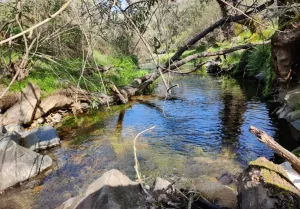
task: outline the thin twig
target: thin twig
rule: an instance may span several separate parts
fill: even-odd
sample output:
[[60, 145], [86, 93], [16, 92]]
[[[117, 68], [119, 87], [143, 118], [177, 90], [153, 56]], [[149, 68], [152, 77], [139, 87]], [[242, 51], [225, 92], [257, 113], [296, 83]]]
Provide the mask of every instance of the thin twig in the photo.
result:
[[140, 173], [139, 169], [139, 165], [137, 156], [136, 141], [139, 136], [146, 132], [155, 128], [155, 126], [153, 126], [149, 128], [137, 134], [138, 135], [134, 138], [133, 143], [134, 141], [133, 149], [134, 147], [134, 155], [135, 165], [134, 167], [138, 178], [138, 182], [139, 182], [144, 192], [150, 197], [152, 197], [147, 191], [143, 185], [143, 183]]

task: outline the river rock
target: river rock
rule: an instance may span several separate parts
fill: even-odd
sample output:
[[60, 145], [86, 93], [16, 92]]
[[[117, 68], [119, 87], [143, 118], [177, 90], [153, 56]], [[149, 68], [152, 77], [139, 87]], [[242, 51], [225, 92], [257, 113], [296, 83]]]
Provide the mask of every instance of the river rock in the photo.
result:
[[263, 71], [259, 72], [256, 76], [255, 74], [255, 78], [259, 80], [260, 81], [264, 81], [266, 78], [266, 73]]
[[90, 105], [87, 103], [81, 103], [81, 108], [83, 112], [87, 112], [90, 108]]
[[36, 86], [31, 83], [29, 83], [21, 93], [21, 95], [19, 101], [5, 112], [5, 114], [1, 116], [3, 125], [14, 124], [30, 124], [33, 120], [36, 109], [37, 106], [40, 101], [40, 87]]
[[289, 116], [287, 115], [293, 111], [288, 105], [287, 105], [285, 105], [279, 109], [276, 113], [277, 114], [279, 119], [285, 119]]
[[37, 109], [36, 113], [34, 118], [37, 119], [44, 115], [53, 111], [68, 108], [72, 107], [71, 106], [74, 102], [74, 100], [64, 95], [52, 95], [43, 100]]
[[300, 119], [300, 110], [295, 110], [297, 111], [293, 111], [287, 114], [286, 120], [289, 122], [290, 122]]
[[120, 171], [113, 169], [103, 174], [101, 177], [91, 184], [83, 194], [76, 197], [70, 199], [63, 203], [58, 209], [82, 209], [80, 208], [89, 209], [94, 209], [98, 208], [109, 209], [123, 209], [127, 208], [134, 209], [138, 209], [143, 208], [144, 203], [145, 199], [141, 186], [136, 182], [131, 181], [128, 177], [121, 173]]
[[57, 146], [60, 144], [60, 139], [59, 139], [55, 130], [52, 126], [48, 125], [46, 125], [36, 129], [32, 130], [31, 133], [26, 136], [24, 140], [24, 146], [29, 149], [35, 151], [45, 150], [46, 149]]
[[8, 132], [10, 132], [14, 131], [18, 133], [24, 132], [24, 130], [23, 126], [22, 126], [19, 124], [8, 124], [10, 125], [6, 125], [5, 128]]
[[293, 169], [292, 165], [289, 162], [285, 162], [280, 165], [285, 169], [285, 170], [288, 176], [290, 181], [299, 189], [300, 189], [300, 177], [299, 173], [298, 173]]
[[12, 132], [8, 132], [2, 137], [7, 137], [12, 140], [17, 144], [20, 145], [21, 143], [22, 138], [21, 135], [14, 131]]
[[290, 108], [295, 109], [300, 103], [300, 89], [297, 89], [287, 92], [286, 97], [285, 95], [284, 99]]
[[153, 192], [157, 192], [165, 190], [165, 191], [170, 192], [171, 192], [172, 188], [172, 187], [170, 188], [171, 183], [168, 181], [159, 177], [157, 177], [154, 184]]
[[9, 137], [6, 136], [1, 138], [0, 143], [0, 191], [4, 190], [18, 183], [26, 180], [30, 178], [35, 176], [45, 169], [51, 166], [53, 160], [49, 156], [45, 155], [45, 156], [39, 154], [18, 145]]
[[58, 113], [56, 113], [52, 115], [52, 122], [54, 123], [58, 123], [62, 120], [62, 116]]
[[285, 170], [280, 166], [273, 163], [269, 161], [266, 158], [262, 157], [256, 160], [249, 163], [249, 167], [239, 176], [238, 183], [238, 203], [240, 209], [275, 209], [292, 208], [300, 208], [300, 192], [291, 182]]
[[290, 123], [290, 126], [291, 134], [294, 140], [295, 139], [297, 141], [299, 141], [300, 137], [300, 119], [299, 119], [297, 120], [296, 120]]

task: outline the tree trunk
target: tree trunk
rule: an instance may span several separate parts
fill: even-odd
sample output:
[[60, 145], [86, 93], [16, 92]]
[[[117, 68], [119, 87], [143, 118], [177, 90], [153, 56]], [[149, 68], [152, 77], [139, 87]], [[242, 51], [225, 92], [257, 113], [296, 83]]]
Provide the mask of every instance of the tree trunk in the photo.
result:
[[299, 57], [300, 51], [300, 27], [292, 29], [287, 29], [282, 32], [276, 32], [273, 36], [271, 40], [271, 44], [272, 48], [271, 52], [272, 54], [272, 59], [274, 70], [278, 76], [280, 81], [286, 82], [293, 78], [293, 80], [300, 76], [300, 61]]

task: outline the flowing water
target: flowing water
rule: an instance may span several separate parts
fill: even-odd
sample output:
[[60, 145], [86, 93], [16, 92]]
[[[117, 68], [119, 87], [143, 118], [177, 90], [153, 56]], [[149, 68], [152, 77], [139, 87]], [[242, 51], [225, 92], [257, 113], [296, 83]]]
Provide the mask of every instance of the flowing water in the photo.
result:
[[[140, 97], [127, 106], [115, 107], [106, 113], [102, 111], [86, 116], [66, 118], [59, 130], [63, 140], [62, 146], [51, 150], [47, 153], [55, 160], [53, 171], [44, 178], [40, 177], [42, 184], [33, 188], [22, 187], [13, 189], [0, 197], [0, 201], [12, 202], [16, 208], [55, 208], [69, 198], [78, 195], [92, 182], [101, 176], [105, 171], [115, 168], [120, 170], [131, 178], [135, 179], [133, 152], [133, 139], [139, 132], [155, 125], [155, 128], [138, 138], [137, 151], [141, 170], [146, 182], [151, 183], [157, 175], [172, 181], [185, 178], [195, 178], [201, 176], [206, 176], [216, 181], [223, 174], [237, 176], [248, 162], [262, 156], [276, 161], [278, 159], [271, 150], [257, 140], [248, 130], [250, 125], [254, 125], [264, 130], [290, 150], [295, 145], [289, 139], [289, 133], [285, 128], [286, 124], [277, 120], [273, 113], [272, 103], [262, 99], [262, 90], [257, 82], [251, 81], [245, 83], [223, 77], [214, 78], [209, 76], [194, 75], [173, 79], [172, 84], [179, 84], [179, 88], [173, 88], [172, 93], [177, 99], [166, 100], [155, 97]], [[164, 86], [159, 84], [156, 90], [157, 95], [164, 96]]]

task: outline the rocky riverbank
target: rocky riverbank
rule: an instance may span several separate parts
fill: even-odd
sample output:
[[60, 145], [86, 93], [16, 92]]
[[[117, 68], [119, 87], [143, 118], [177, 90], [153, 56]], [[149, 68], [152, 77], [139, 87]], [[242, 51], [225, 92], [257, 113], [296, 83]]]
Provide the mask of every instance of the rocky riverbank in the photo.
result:
[[[291, 178], [287, 172], [273, 164], [269, 165], [268, 161], [261, 163], [260, 161], [252, 163], [249, 168], [245, 170], [237, 181], [237, 176], [233, 176], [222, 172], [212, 178], [197, 175], [197, 171], [207, 168], [207, 164], [217, 164], [221, 167], [223, 162], [217, 159], [209, 162], [205, 159], [199, 158], [199, 161], [195, 158], [189, 159], [186, 163], [190, 165], [185, 173], [193, 173], [195, 178], [191, 179], [190, 178], [168, 179], [178, 189], [172, 190], [171, 195], [165, 192], [162, 197], [155, 197], [155, 202], [147, 200], [147, 196], [143, 192], [141, 202], [144, 207], [155, 207], [186, 208], [190, 203], [190, 198], [192, 198], [192, 208], [208, 208], [201, 206], [202, 201], [197, 202], [200, 194], [203, 198], [208, 200], [207, 204], [216, 208], [250, 208], [255, 207], [251, 204], [257, 200], [257, 209], [267, 202], [269, 206], [264, 208], [276, 208], [285, 207], [289, 203], [297, 206], [298, 202], [297, 196], [299, 191], [291, 184], [297, 180]], [[64, 115], [72, 114], [72, 105], [64, 107], [66, 109], [53, 108], [39, 119], [33, 119], [31, 124], [20, 125], [13, 123], [2, 126], [2, 134], [1, 147], [5, 147], [3, 151], [7, 152], [13, 150], [13, 154], [8, 154], [7, 156], [17, 156], [15, 162], [10, 162], [5, 153], [1, 156], [4, 162], [2, 167], [4, 172], [1, 176], [5, 179], [13, 179], [3, 186], [4, 189], [23, 182], [31, 188], [35, 189], [34, 183], [31, 179], [38, 174], [49, 173], [48, 171], [51, 167], [52, 161], [47, 155], [42, 155], [43, 150], [59, 145], [60, 141], [54, 129], [48, 123], [55, 125]], [[27, 173], [19, 178], [10, 174], [11, 169], [10, 164], [19, 165], [15, 168], [19, 169], [23, 166], [27, 166], [27, 170], [33, 167], [36, 172], [32, 173]], [[85, 157], [73, 154], [68, 156], [76, 163], [81, 164]], [[53, 101], [43, 97], [37, 108], [47, 101], [53, 104], [61, 101], [59, 100]], [[102, 189], [98, 187], [98, 190], [93, 190], [95, 194], [94, 198], [102, 197], [102, 193], [97, 191]], [[9, 201], [2, 201], [0, 208], [8, 208]], [[33, 157], [26, 157], [27, 162], [21, 157], [26, 150], [26, 156], [35, 156]], [[30, 98], [27, 91], [23, 90], [24, 98]], [[54, 208], [68, 198], [61, 198]], [[136, 194], [131, 194], [130, 199], [134, 200], [134, 196], [140, 194], [138, 190]], [[66, 197], [74, 197], [78, 194], [74, 195], [62, 193]], [[148, 192], [152, 194], [153, 188], [147, 186]], [[82, 199], [85, 193], [80, 190], [79, 195]], [[207, 175], [211, 175], [211, 171], [201, 171]], [[99, 207], [89, 203], [85, 203], [89, 207]], [[269, 193], [269, 189], [264, 189], [274, 187], [273, 193]], [[87, 181], [85, 174], [80, 180]], [[14, 118], [8, 120], [8, 115], [3, 114], [9, 122]], [[124, 194], [127, 190], [122, 189], [120, 193]], [[13, 116], [14, 111], [11, 110], [9, 115]], [[180, 189], [186, 197], [179, 194]], [[26, 121], [23, 117], [17, 121]], [[114, 146], [123, 146], [116, 142]], [[149, 154], [146, 158], [153, 160]], [[253, 199], [247, 202], [250, 195]], [[15, 105], [23, 104], [23, 102], [18, 102]], [[131, 139], [128, 146], [132, 147]], [[47, 189], [52, 189], [57, 188], [54, 186]], [[54, 116], [55, 120], [48, 119]], [[14, 172], [19, 174], [21, 170]], [[122, 116], [118, 116], [121, 121]], [[40, 160], [45, 158], [45, 162]], [[111, 166], [108, 170], [116, 166]], [[130, 166], [129, 170], [132, 170], [132, 166]], [[95, 169], [96, 173], [100, 169]], [[129, 177], [134, 178], [134, 174]], [[59, 186], [57, 191], [61, 191]], [[109, 193], [114, 191], [108, 190]], [[145, 160], [141, 157], [141, 161]], [[279, 175], [275, 175], [280, 171]], [[27, 183], [27, 179], [31, 180]], [[12, 106], [11, 108], [18, 109]], [[27, 127], [25, 130], [23, 126]], [[90, 180], [87, 185], [92, 181]], [[163, 200], [167, 197], [166, 201]]]
[[255, 161], [251, 162], [248, 168], [240, 175], [238, 185], [238, 194], [229, 187], [224, 187], [217, 191], [217, 184], [212, 198], [202, 189], [206, 186], [206, 182], [202, 182], [196, 179], [190, 183], [189, 187], [178, 187], [179, 182], [170, 182], [164, 179], [156, 178], [154, 185], [152, 187], [146, 186], [147, 193], [142, 189], [141, 185], [136, 182], [132, 181], [118, 170], [112, 170], [105, 173], [98, 179], [89, 186], [85, 192], [78, 196], [71, 198], [57, 208], [64, 209], [83, 208], [87, 209], [98, 208], [114, 209], [123, 208], [191, 208], [222, 209], [229, 208], [252, 209], [267, 209], [300, 208], [300, 192], [289, 180], [283, 168], [270, 162], [264, 158], [260, 158]]

